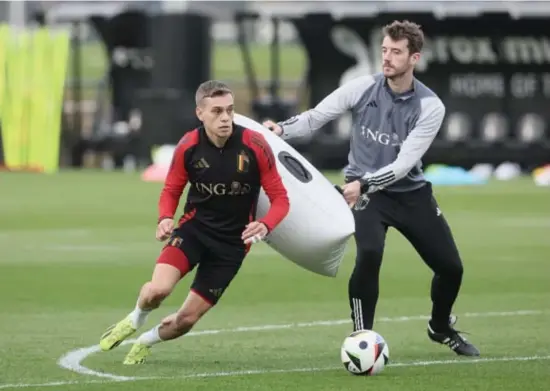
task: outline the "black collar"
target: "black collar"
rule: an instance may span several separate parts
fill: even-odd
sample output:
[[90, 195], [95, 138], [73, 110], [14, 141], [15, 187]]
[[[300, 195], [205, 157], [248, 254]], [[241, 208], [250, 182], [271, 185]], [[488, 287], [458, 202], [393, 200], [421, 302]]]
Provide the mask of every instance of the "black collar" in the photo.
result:
[[236, 124], [232, 123], [233, 131], [231, 135], [226, 142], [226, 144], [221, 148], [215, 145], [208, 137], [205, 130], [204, 126], [199, 126], [199, 131], [200, 139], [216, 149], [225, 149], [230, 147], [238, 143], [242, 138], [242, 134], [243, 128]]

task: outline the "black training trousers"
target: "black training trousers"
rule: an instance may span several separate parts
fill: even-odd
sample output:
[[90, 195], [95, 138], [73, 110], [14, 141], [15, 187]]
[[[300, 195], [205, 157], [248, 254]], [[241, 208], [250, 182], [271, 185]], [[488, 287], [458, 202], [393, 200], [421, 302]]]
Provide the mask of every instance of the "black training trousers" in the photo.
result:
[[460, 288], [463, 272], [463, 266], [452, 233], [433, 196], [431, 184], [428, 182], [424, 187], [408, 192], [391, 192], [382, 190], [368, 195], [363, 195], [352, 210], [354, 215], [356, 228], [355, 237], [357, 249], [356, 263], [349, 282], [349, 299], [355, 331], [363, 329], [372, 330], [375, 310], [379, 294], [379, 277], [385, 243], [386, 234], [388, 227], [393, 227], [406, 237], [424, 261], [434, 273], [431, 287], [432, 313], [432, 325], [443, 329], [448, 327], [449, 317]]

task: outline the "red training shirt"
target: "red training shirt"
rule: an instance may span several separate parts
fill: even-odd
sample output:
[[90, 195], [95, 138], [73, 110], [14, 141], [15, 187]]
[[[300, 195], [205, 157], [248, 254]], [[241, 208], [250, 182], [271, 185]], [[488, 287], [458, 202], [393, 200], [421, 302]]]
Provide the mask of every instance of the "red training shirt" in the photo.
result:
[[191, 131], [185, 134], [177, 145], [173, 158], [159, 201], [159, 221], [165, 218], [173, 218], [176, 212], [184, 188], [188, 182], [190, 186], [184, 210], [184, 215], [180, 220], [180, 224], [191, 219], [203, 233], [214, 238], [231, 242], [238, 241], [242, 243], [241, 235], [248, 223], [254, 220], [260, 188], [263, 188], [270, 201], [271, 206], [265, 217], [260, 220], [271, 231], [282, 221], [289, 211], [289, 201], [286, 190], [277, 169], [273, 153], [262, 134], [233, 124], [233, 132], [223, 148], [216, 147], [208, 138], [203, 127]]

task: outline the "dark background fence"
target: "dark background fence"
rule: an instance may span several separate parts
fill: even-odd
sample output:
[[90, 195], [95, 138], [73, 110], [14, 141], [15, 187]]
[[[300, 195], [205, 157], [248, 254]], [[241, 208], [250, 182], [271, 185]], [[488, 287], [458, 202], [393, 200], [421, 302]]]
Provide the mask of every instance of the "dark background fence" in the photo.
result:
[[[550, 161], [550, 28], [550, 6], [541, 2], [499, 2], [498, 7], [484, 2], [441, 2], [437, 5], [405, 2], [324, 2], [320, 5], [309, 2], [294, 2], [291, 6], [265, 2], [193, 2], [185, 9], [159, 2], [112, 3], [99, 7], [91, 2], [82, 2], [79, 7], [58, 1], [52, 6], [35, 1], [27, 12], [28, 19], [55, 26], [67, 24], [73, 31], [70, 73], [67, 82], [62, 138], [63, 165], [79, 167], [101, 165], [105, 156], [112, 158], [115, 166], [121, 167], [129, 160], [141, 166], [149, 163], [152, 146], [175, 143], [184, 132], [196, 126], [193, 97], [196, 87], [207, 78], [218, 78], [228, 82], [236, 90], [238, 111], [259, 120], [269, 117], [280, 121], [313, 105], [350, 78], [380, 70], [381, 26], [395, 19], [408, 19], [421, 24], [426, 35], [426, 46], [416, 75], [439, 95], [447, 106], [447, 115], [437, 140], [424, 159], [424, 163], [441, 163], [469, 167], [477, 163], [518, 162], [523, 168], [531, 168]], [[349, 139], [348, 118], [344, 116], [321, 129], [308, 139], [296, 140], [293, 144], [319, 168], [338, 169], [346, 163]]]

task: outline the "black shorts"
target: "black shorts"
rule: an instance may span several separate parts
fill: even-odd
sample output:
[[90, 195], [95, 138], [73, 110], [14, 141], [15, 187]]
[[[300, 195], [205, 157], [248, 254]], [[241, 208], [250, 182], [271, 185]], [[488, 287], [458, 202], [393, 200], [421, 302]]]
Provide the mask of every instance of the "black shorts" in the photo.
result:
[[190, 289], [214, 306], [217, 303], [238, 272], [246, 255], [248, 248], [243, 244], [224, 242], [206, 236], [200, 233], [200, 229], [195, 222], [191, 220], [183, 223], [176, 229], [167, 243], [156, 263], [164, 263], [169, 264], [179, 269], [182, 277], [197, 267], [195, 277]]

